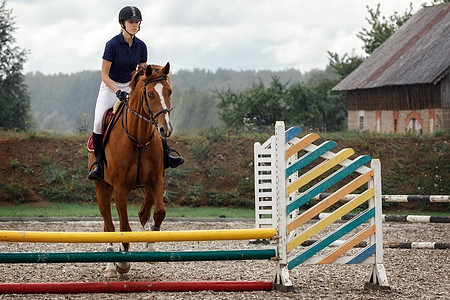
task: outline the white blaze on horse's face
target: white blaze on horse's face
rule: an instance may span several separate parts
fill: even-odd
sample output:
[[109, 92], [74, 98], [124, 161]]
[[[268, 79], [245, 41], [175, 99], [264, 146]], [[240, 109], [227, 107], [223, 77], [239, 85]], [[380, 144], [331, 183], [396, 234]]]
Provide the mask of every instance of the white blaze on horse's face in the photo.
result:
[[[165, 125], [158, 125], [158, 130], [162, 136], [166, 138], [169, 137], [172, 133], [173, 129], [170, 120], [169, 112], [164, 114], [165, 120]], [[168, 109], [167, 105], [166, 105], [164, 96], [163, 95], [163, 89], [164, 87], [162, 83], [157, 83], [155, 86], [155, 91], [158, 93], [163, 110], [164, 109]]]

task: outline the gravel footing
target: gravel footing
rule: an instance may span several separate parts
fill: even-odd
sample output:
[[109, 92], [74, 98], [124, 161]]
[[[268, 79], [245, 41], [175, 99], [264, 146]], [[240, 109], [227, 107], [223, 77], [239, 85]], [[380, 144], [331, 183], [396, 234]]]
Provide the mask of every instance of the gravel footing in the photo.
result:
[[[291, 271], [291, 279], [295, 288], [295, 293], [285, 293], [277, 291], [237, 292], [214, 292], [210, 291], [177, 293], [169, 292], [152, 292], [131, 294], [113, 294], [29, 295], [0, 295], [0, 299], [127, 299], [131, 297], [137, 299], [371, 299], [450, 299], [450, 250], [412, 249], [394, 249], [386, 248], [384, 252], [385, 265], [391, 291], [368, 291], [363, 288], [371, 267], [365, 265], [348, 266], [344, 265], [318, 265], [300, 266]], [[275, 263], [270, 261], [221, 261], [209, 262], [133, 263], [129, 273], [116, 279], [104, 279], [105, 264], [98, 263], [48, 264], [0, 264], [0, 283], [58, 282], [143, 281], [201, 281], [210, 280], [249, 281], [256, 280], [273, 281]], [[385, 223], [383, 230], [385, 242], [450, 242], [450, 224], [425, 224]], [[102, 231], [103, 223], [98, 221], [66, 222], [18, 222], [0, 222], [0, 230], [61, 231]], [[190, 242], [162, 243], [154, 245], [157, 251], [227, 250], [273, 248], [273, 245], [251, 244], [247, 241], [216, 241], [212, 242]], [[96, 244], [66, 244], [14, 243], [0, 242], [0, 252], [64, 252], [87, 251], [106, 251], [106, 245]], [[164, 223], [161, 230], [198, 230], [251, 228], [255, 225], [251, 222], [208, 222], [174, 221]], [[132, 251], [145, 251], [144, 243], [130, 245]], [[132, 222], [132, 230], [141, 230], [138, 222]]]

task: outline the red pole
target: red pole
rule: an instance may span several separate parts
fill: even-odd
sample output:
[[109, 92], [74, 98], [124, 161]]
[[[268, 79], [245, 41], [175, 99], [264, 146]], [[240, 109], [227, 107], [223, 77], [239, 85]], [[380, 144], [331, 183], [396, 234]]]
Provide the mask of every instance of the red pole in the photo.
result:
[[52, 293], [56, 294], [75, 293], [119, 293], [157, 291], [174, 292], [201, 291], [205, 290], [220, 291], [245, 291], [268, 290], [272, 290], [273, 282], [263, 281], [197, 281], [165, 282], [161, 281], [159, 282], [80, 282], [58, 283], [8, 283], [0, 284], [0, 294], [31, 294]]

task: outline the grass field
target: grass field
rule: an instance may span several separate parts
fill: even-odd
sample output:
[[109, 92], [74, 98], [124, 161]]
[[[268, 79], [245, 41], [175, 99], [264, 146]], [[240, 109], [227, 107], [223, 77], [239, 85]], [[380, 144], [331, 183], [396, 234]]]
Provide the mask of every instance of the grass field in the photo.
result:
[[[101, 217], [98, 207], [96, 203], [50, 203], [45, 205], [41, 204], [0, 205], [0, 217]], [[217, 207], [166, 207], [167, 217], [206, 218], [217, 218], [225, 216], [227, 218], [255, 218], [254, 209]], [[423, 211], [419, 212], [409, 212], [402, 212], [392, 213], [390, 214], [410, 215], [450, 216], [450, 211], [432, 212]], [[136, 205], [128, 205], [128, 213], [129, 217], [137, 217], [139, 212], [140, 206]], [[118, 217], [115, 207], [113, 205], [112, 210], [113, 217]], [[360, 211], [355, 211], [354, 214]]]
[[[67, 203], [50, 203], [43, 205], [24, 204], [20, 205], [4, 205], [0, 206], [0, 217], [101, 217], [100, 213], [96, 203], [71, 204]], [[179, 217], [202, 218], [213, 218], [222, 216], [226, 216], [228, 218], [254, 218], [254, 211], [250, 209], [213, 207], [166, 207], [167, 214], [166, 217]], [[128, 205], [128, 213], [129, 217], [137, 217], [140, 207], [137, 205]], [[112, 212], [114, 217], [118, 216], [115, 207], [112, 207]]]

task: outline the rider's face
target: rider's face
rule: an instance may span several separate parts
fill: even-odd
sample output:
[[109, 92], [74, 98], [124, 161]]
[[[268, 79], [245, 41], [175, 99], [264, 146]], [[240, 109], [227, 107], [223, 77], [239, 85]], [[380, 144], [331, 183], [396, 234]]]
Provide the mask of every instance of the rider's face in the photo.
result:
[[126, 30], [132, 35], [134, 35], [139, 31], [140, 21], [134, 21], [126, 20], [124, 23]]

